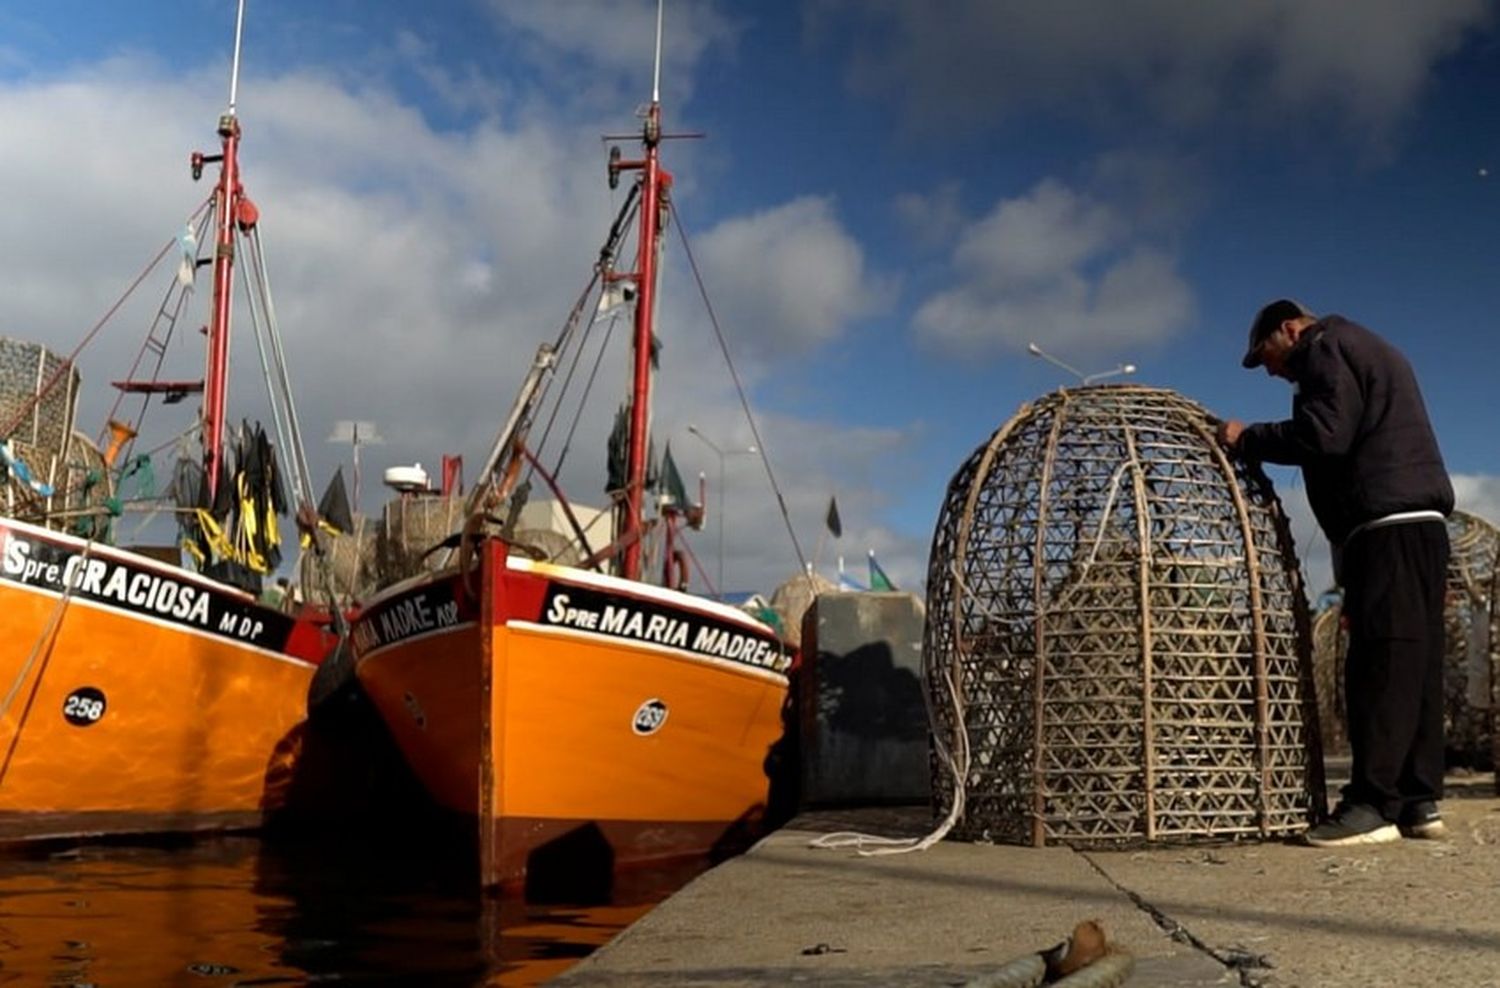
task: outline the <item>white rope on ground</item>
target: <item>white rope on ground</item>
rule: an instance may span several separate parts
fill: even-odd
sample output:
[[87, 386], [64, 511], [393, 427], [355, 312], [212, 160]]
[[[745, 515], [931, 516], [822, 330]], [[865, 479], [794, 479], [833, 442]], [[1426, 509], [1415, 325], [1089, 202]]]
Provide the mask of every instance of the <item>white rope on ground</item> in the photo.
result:
[[[946, 819], [923, 838], [890, 838], [850, 831], [831, 833], [810, 841], [809, 847], [824, 849], [856, 848], [862, 856], [904, 853], [927, 849], [945, 838], [963, 815], [965, 803], [965, 786], [971, 762], [964, 704], [950, 665], [942, 674], [952, 705], [956, 756], [934, 729], [932, 737], [940, 760], [953, 778], [953, 802]], [[1105, 505], [1100, 517], [1089, 555], [1080, 572], [1080, 583], [1095, 562], [1105, 532], [1111, 519], [1121, 480], [1130, 463], [1123, 463], [1112, 475]], [[949, 567], [960, 594], [988, 619], [997, 623], [1015, 625], [1016, 620], [995, 614], [968, 588], [955, 559]], [[1052, 614], [1063, 607], [1072, 592], [1071, 588], [1047, 608]], [[936, 726], [930, 698], [926, 693], [929, 726]], [[1035, 619], [1041, 621], [1045, 615], [1039, 613]]]
[[[861, 856], [889, 855], [925, 850], [943, 840], [962, 817], [965, 809], [965, 788], [971, 764], [971, 755], [963, 699], [953, 673], [956, 661], [943, 670], [942, 678], [952, 705], [954, 731], [952, 749], [935, 729], [932, 734], [938, 757], [952, 778], [953, 799], [947, 817], [932, 831], [922, 838], [892, 838], [850, 831], [835, 832], [818, 837], [809, 842], [809, 847], [821, 849], [855, 848]], [[968, 597], [989, 619], [1012, 624], [1010, 619], [995, 616], [968, 588], [954, 559], [949, 568], [961, 594]], [[935, 718], [929, 693], [924, 692], [930, 727], [935, 727]]]

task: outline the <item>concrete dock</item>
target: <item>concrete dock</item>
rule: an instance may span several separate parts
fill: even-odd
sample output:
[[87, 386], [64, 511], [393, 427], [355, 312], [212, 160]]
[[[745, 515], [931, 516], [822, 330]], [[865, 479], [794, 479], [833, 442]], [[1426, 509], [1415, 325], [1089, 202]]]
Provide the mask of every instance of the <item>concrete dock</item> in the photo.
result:
[[819, 834], [842, 829], [894, 836], [922, 835], [931, 828], [925, 809], [804, 813], [751, 850], [705, 873], [554, 983], [565, 985], [963, 985], [1021, 955], [1056, 945], [1083, 919], [1097, 919], [1112, 940], [1136, 957], [1132, 987], [1261, 986], [1268, 988], [1334, 988], [1338, 986], [1500, 986], [1500, 805], [1490, 773], [1453, 777], [1443, 808], [1449, 837], [1329, 851], [1287, 842], [1250, 842], [1126, 851], [1038, 849], [945, 841], [923, 852], [875, 857], [809, 846]]

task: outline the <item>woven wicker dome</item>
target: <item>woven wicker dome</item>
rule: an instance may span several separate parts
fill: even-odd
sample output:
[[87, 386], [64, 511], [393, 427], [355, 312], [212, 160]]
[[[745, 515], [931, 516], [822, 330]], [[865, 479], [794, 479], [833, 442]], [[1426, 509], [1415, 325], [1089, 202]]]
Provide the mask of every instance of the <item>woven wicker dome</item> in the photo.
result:
[[[1445, 625], [1444, 712], [1447, 761], [1450, 765], [1487, 768], [1497, 763], [1494, 750], [1500, 742], [1493, 725], [1495, 703], [1493, 686], [1500, 673], [1500, 610], [1494, 606], [1500, 571], [1500, 529], [1476, 515], [1455, 510], [1447, 520], [1451, 550], [1446, 580]], [[1345, 750], [1342, 680], [1349, 635], [1339, 630], [1341, 611], [1336, 602], [1320, 614], [1315, 626], [1315, 665], [1326, 750]]]
[[1348, 631], [1343, 625], [1341, 602], [1335, 596], [1318, 611], [1313, 621], [1313, 645], [1315, 686], [1324, 754], [1348, 753], [1347, 718], [1343, 688], [1344, 658], [1348, 643]]
[[[1324, 797], [1311, 680], [1310, 633], [1306, 599], [1287, 523], [1269, 482], [1258, 468], [1234, 464], [1218, 449], [1206, 410], [1172, 391], [1134, 386], [1098, 386], [1060, 390], [1024, 407], [966, 460], [950, 483], [931, 551], [924, 661], [939, 749], [970, 754], [957, 835], [1015, 843], [1110, 843], [1280, 834], [1300, 830]], [[934, 789], [944, 810], [955, 800], [953, 777], [938, 765]]]
[[1492, 763], [1492, 683], [1496, 666], [1500, 661], [1500, 628], [1496, 628], [1495, 598], [1500, 532], [1492, 523], [1470, 513], [1454, 511], [1448, 521], [1451, 551], [1448, 569], [1445, 614], [1445, 666], [1444, 673], [1447, 746], [1452, 760], [1461, 764], [1486, 766]]

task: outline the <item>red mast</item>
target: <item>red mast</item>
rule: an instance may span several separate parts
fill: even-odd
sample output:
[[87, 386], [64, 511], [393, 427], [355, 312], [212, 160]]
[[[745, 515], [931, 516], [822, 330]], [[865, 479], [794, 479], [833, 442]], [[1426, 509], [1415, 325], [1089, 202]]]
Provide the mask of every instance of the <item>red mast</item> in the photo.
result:
[[230, 337], [232, 280], [235, 245], [234, 235], [236, 222], [246, 228], [255, 225], [255, 207], [244, 197], [239, 178], [237, 151], [240, 130], [236, 114], [237, 91], [244, 17], [244, 0], [238, 0], [228, 107], [217, 123], [222, 146], [221, 156], [208, 156], [194, 152], [191, 160], [194, 180], [201, 176], [203, 164], [208, 161], [221, 161], [221, 171], [215, 192], [216, 224], [213, 285], [213, 311], [209, 328], [202, 417], [205, 473], [210, 502], [214, 499], [223, 473], [223, 445]]
[[633, 371], [626, 455], [625, 499], [620, 508], [615, 541], [623, 547], [619, 574], [629, 579], [641, 579], [642, 567], [645, 490], [648, 466], [651, 376], [653, 359], [658, 257], [662, 223], [672, 179], [659, 163], [659, 146], [662, 139], [660, 93], [662, 6], [658, 0], [656, 24], [656, 49], [652, 94], [642, 131], [643, 159], [628, 161], [620, 160], [618, 147], [611, 150], [609, 166], [610, 185], [613, 189], [621, 171], [640, 170], [640, 221], [637, 266], [634, 273], [607, 276], [619, 280], [634, 280], [636, 288], [633, 346]]
[[[202, 417], [205, 472], [210, 501], [215, 497], [221, 476], [232, 302], [232, 279], [235, 248], [235, 223], [243, 193], [239, 178], [237, 159], [239, 123], [232, 109], [220, 117], [218, 130], [222, 144], [222, 165], [215, 194], [216, 230], [213, 269], [213, 308], [209, 328]], [[200, 155], [194, 158], [195, 170], [207, 159]]]
[[637, 290], [633, 344], [633, 367], [627, 459], [626, 497], [623, 523], [618, 536], [625, 545], [621, 574], [630, 580], [641, 577], [642, 535], [650, 424], [650, 398], [656, 293], [656, 270], [664, 195], [671, 178], [659, 165], [659, 146], [661, 133], [659, 101], [652, 100], [643, 128], [644, 161], [621, 164], [643, 169], [637, 268], [635, 275]]

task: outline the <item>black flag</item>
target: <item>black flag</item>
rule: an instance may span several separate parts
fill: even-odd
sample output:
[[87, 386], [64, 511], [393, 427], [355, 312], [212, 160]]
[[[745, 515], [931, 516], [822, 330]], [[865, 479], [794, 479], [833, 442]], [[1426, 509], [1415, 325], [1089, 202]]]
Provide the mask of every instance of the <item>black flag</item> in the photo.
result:
[[670, 450], [670, 444], [668, 442], [663, 459], [659, 486], [660, 490], [671, 498], [674, 506], [680, 511], [685, 511], [690, 505], [685, 486]]
[[836, 538], [840, 538], [842, 534], [842, 527], [835, 497], [831, 497], [825, 521], [829, 532]]
[[340, 464], [318, 504], [318, 514], [322, 522], [341, 533], [347, 534], [353, 531], [354, 525], [348, 496]]

